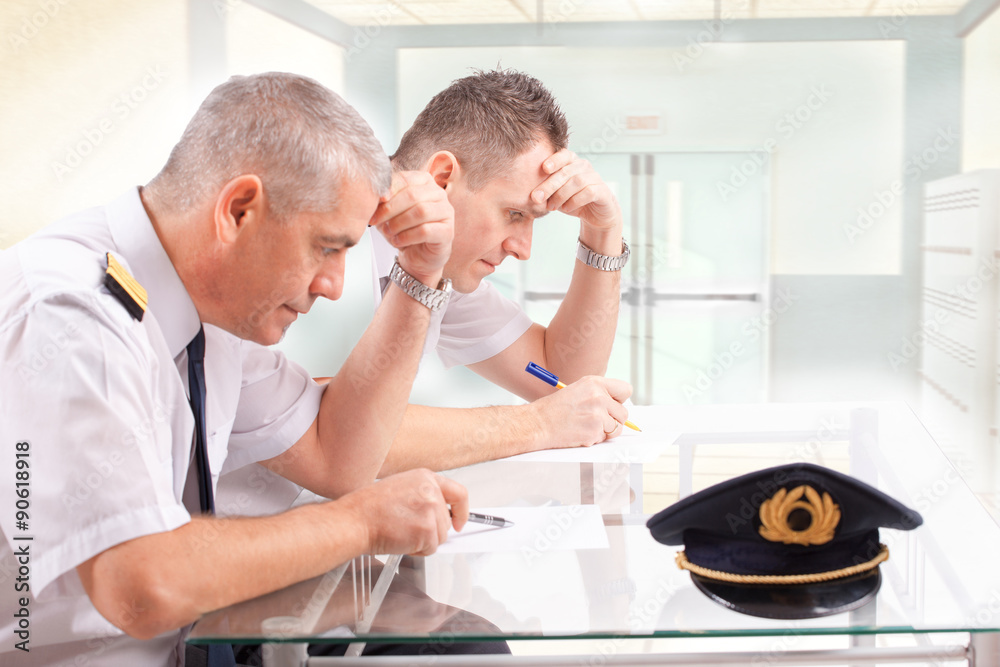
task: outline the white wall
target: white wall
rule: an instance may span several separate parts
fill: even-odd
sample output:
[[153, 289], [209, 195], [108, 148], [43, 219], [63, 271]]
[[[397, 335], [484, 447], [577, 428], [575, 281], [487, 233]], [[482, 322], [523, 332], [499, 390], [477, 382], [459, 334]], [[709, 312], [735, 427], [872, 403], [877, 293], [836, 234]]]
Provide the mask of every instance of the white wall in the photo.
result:
[[161, 167], [189, 116], [186, 13], [184, 3], [168, 0], [128, 3], [105, 0], [45, 4], [32, 0], [6, 0], [0, 8], [0, 199], [4, 203], [0, 221], [0, 248], [7, 247], [62, 216], [90, 206], [101, 204], [138, 184], [148, 181]]
[[1000, 167], [1000, 84], [1000, 10], [995, 12], [981, 24], [965, 39], [964, 46], [963, 154], [962, 171], [967, 172], [979, 169]]
[[229, 74], [246, 74], [270, 71], [282, 71], [293, 72], [311, 77], [340, 94], [344, 93], [344, 49], [311, 33], [305, 31], [253, 6], [240, 3], [234, 5], [226, 15], [226, 42], [227, 68]]

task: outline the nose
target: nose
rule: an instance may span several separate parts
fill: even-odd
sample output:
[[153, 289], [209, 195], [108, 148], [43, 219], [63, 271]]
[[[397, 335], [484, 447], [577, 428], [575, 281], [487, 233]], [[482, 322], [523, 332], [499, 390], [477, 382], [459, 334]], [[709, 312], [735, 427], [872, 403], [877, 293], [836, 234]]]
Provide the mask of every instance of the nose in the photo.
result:
[[532, 233], [533, 227], [532, 222], [526, 222], [521, 224], [516, 225], [513, 232], [506, 238], [503, 244], [503, 248], [508, 255], [512, 255], [518, 260], [525, 260], [529, 259], [531, 251]]
[[326, 261], [314, 277], [309, 290], [311, 294], [324, 297], [331, 300], [337, 300], [342, 296], [343, 292], [345, 269], [345, 262], [339, 258]]

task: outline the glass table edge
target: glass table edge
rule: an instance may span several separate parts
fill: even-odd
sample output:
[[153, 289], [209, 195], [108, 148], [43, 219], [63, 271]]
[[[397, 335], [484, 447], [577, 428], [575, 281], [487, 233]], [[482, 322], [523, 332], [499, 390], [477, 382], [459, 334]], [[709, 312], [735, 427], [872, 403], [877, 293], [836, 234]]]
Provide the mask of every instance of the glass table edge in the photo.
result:
[[909, 626], [871, 626], [847, 631], [843, 628], [799, 628], [789, 627], [772, 630], [763, 629], [747, 630], [706, 630], [694, 632], [669, 631], [628, 634], [610, 632], [602, 633], [539, 635], [513, 633], [501, 635], [474, 634], [460, 635], [452, 633], [432, 634], [423, 637], [369, 634], [353, 637], [298, 636], [281, 638], [277, 637], [246, 636], [216, 637], [187, 637], [186, 643], [194, 645], [225, 644], [290, 644], [299, 643], [326, 644], [377, 643], [414, 644], [440, 642], [537, 641], [582, 640], [622, 640], [683, 639], [709, 637], [765, 637], [793, 635], [798, 636], [860, 636], [890, 634], [1000, 633], [1000, 627], [954, 627], [916, 628]]

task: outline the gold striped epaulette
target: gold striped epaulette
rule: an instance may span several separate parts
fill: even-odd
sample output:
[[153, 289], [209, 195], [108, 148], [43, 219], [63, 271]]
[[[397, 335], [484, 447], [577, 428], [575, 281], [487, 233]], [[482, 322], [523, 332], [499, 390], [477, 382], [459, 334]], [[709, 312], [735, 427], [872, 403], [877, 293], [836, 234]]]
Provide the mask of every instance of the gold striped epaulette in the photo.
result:
[[106, 253], [107, 261], [107, 268], [104, 280], [104, 284], [109, 290], [125, 307], [136, 320], [141, 321], [148, 304], [147, 292], [110, 253]]

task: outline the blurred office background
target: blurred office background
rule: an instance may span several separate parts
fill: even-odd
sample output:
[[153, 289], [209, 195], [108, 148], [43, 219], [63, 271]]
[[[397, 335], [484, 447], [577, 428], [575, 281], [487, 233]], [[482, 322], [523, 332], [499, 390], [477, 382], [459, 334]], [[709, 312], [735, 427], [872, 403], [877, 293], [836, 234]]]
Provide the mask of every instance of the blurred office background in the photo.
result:
[[[996, 339], [996, 271], [957, 267], [946, 302], [963, 271], [983, 281], [973, 295], [993, 310], [979, 312], [990, 333], [967, 345], [951, 334], [934, 349], [958, 349], [956, 373], [925, 373], [928, 340], [938, 333], [926, 295], [925, 184], [961, 174], [1000, 168], [1000, 1], [984, 0], [425, 0], [380, 2], [327, 0], [6, 0], [0, 8], [0, 191], [0, 248], [6, 248], [64, 214], [104, 202], [156, 174], [199, 101], [229, 75], [281, 69], [313, 76], [360, 109], [390, 153], [415, 115], [438, 90], [476, 68], [510, 67], [527, 71], [548, 84], [571, 121], [571, 149], [589, 157], [618, 193], [634, 258], [625, 271], [618, 337], [609, 374], [633, 382], [636, 403], [739, 403], [769, 401], [904, 400], [934, 423], [942, 445], [969, 471], [987, 503], [996, 491], [996, 354], [985, 349]], [[363, 245], [350, 253], [346, 295], [337, 303], [320, 303], [292, 329], [280, 346], [317, 376], [334, 375], [373, 312], [369, 248]], [[576, 222], [553, 214], [536, 224], [532, 260], [507, 263], [491, 278], [541, 322], [551, 316], [573, 268]], [[432, 363], [423, 369], [412, 400], [429, 404], [479, 405], [518, 401], [462, 368], [445, 371]], [[977, 248], [971, 255], [995, 257], [994, 248]], [[988, 184], [980, 199], [995, 206]]]

